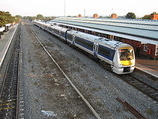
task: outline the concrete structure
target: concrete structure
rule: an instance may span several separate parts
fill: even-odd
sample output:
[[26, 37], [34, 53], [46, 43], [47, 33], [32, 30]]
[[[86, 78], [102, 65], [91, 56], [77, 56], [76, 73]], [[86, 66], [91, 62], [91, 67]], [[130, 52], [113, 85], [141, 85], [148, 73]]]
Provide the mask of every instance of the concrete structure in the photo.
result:
[[18, 26], [18, 24], [13, 26], [12, 26], [9, 31], [5, 33], [0, 41], [0, 69], [1, 67], [1, 66], [4, 60], [10, 45], [14, 35]]

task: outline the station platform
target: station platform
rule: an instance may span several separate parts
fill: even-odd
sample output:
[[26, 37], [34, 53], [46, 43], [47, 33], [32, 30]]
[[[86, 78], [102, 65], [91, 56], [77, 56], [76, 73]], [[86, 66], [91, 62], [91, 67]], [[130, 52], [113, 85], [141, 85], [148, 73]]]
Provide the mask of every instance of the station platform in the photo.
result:
[[149, 74], [157, 78], [158, 78], [158, 60], [153, 60], [145, 58], [136, 58], [136, 68], [143, 71], [144, 72]]
[[8, 32], [6, 32], [1, 36], [0, 43], [0, 68], [2, 64], [4, 59], [9, 47], [13, 37], [16, 31], [18, 24], [15, 25], [10, 27]]

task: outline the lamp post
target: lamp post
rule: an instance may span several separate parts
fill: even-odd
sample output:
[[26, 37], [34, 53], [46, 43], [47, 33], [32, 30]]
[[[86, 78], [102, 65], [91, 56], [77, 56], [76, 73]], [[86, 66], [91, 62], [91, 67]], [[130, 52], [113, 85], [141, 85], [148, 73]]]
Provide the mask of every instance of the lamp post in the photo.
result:
[[64, 17], [66, 17], [66, 0], [64, 0]]
[[86, 9], [84, 7], [84, 18], [86, 15]]

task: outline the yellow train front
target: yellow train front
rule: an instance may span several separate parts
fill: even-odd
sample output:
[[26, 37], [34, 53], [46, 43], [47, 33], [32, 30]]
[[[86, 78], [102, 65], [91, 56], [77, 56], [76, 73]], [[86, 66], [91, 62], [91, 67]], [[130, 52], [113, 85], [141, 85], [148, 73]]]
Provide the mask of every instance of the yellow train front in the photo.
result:
[[132, 73], [134, 69], [135, 65], [135, 58], [134, 51], [133, 47], [127, 44], [124, 44], [120, 45], [120, 46], [116, 48], [116, 52], [113, 60], [112, 68], [113, 72], [117, 73], [118, 74], [125, 74]]

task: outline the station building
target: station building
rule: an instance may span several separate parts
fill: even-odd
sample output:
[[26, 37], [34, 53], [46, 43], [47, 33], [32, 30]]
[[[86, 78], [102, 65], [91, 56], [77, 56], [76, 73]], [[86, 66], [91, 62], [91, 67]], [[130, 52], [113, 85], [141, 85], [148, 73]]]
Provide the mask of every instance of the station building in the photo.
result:
[[152, 20], [158, 20], [158, 13], [154, 12], [150, 15], [151, 19]]
[[111, 18], [115, 18], [113, 19], [117, 18], [117, 14], [113, 13], [112, 15], [111, 13]]
[[57, 18], [51, 21], [53, 25], [53, 23], [55, 23], [62, 27], [79, 31], [107, 38], [127, 43], [133, 46], [135, 50], [136, 56], [141, 56], [147, 58], [158, 59], [158, 21], [156, 20], [147, 20], [127, 19], [122, 19], [102, 18], [81, 18], [63, 17], [59, 17], [61, 18]]

